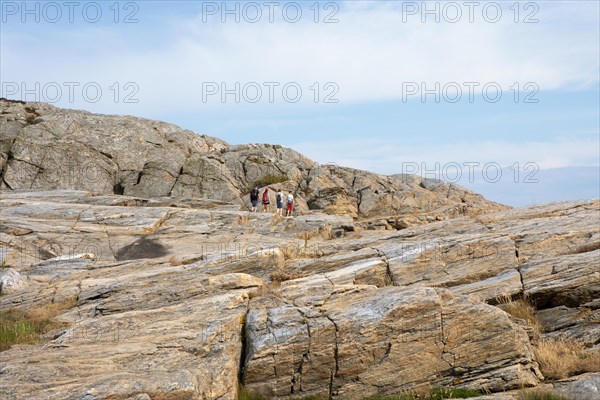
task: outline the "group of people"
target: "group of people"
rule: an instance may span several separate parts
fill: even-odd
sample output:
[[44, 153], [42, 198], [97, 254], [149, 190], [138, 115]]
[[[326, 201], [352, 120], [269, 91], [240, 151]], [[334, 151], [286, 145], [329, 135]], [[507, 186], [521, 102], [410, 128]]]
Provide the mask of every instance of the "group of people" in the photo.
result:
[[[250, 192], [251, 211], [256, 213], [259, 200], [259, 196], [260, 192], [258, 187], [256, 187]], [[284, 196], [280, 188], [276, 193], [276, 215], [283, 216]], [[286, 217], [292, 216], [294, 209], [294, 197], [291, 190], [285, 197], [286, 205]], [[269, 189], [270, 188], [266, 187], [263, 192], [262, 197], [263, 213], [268, 212], [268, 208], [270, 203], [269, 193]]]

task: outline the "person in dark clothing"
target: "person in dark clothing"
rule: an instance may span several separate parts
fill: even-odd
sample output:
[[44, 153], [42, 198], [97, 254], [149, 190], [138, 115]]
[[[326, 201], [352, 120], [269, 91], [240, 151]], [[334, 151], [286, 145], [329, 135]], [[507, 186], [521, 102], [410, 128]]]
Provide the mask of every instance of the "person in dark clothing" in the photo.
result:
[[250, 199], [252, 207], [251, 210], [252, 212], [256, 212], [259, 199], [259, 191], [258, 187], [255, 187], [250, 193]]

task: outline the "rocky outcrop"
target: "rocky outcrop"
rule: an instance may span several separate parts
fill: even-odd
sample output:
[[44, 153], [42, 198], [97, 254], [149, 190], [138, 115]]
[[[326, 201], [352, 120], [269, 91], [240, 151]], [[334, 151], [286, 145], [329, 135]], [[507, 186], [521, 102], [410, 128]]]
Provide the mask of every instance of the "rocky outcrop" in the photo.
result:
[[246, 387], [268, 398], [313, 396], [357, 399], [397, 394], [408, 390], [432, 386], [449, 386], [459, 383], [463, 386], [482, 388], [497, 391], [536, 384], [540, 375], [533, 359], [526, 332], [511, 323], [506, 314], [494, 307], [485, 305], [469, 298], [452, 296], [448, 291], [425, 288], [376, 287], [345, 285], [332, 285], [320, 288], [312, 287], [309, 303], [302, 297], [287, 298], [288, 285], [275, 295], [252, 300], [246, 326], [247, 347], [244, 380]]
[[[472, 215], [505, 208], [459, 186], [406, 175], [384, 176], [331, 164], [321, 165], [288, 148], [276, 145], [261, 145], [255, 144], [231, 146], [221, 140], [189, 131], [170, 124], [127, 116], [99, 115], [81, 111], [59, 109], [44, 103], [27, 103], [0, 99], [0, 189], [72, 189], [87, 190], [97, 194], [119, 194], [149, 198], [157, 197], [200, 198], [237, 203], [245, 209], [249, 207], [248, 193], [253, 185], [268, 186], [294, 191], [299, 211], [318, 210], [330, 214], [367, 218], [388, 217], [392, 223], [388, 228], [408, 223], [412, 225], [464, 215]], [[401, 222], [395, 222], [398, 215], [403, 215]]]
[[[46, 104], [0, 100], [0, 290], [0, 311], [6, 320], [35, 310], [38, 319], [46, 309], [52, 324], [36, 341], [26, 340], [0, 353], [0, 383], [3, 399], [236, 399], [239, 386], [268, 398], [304, 398], [357, 399], [397, 395], [408, 391], [439, 386], [490, 391], [489, 399], [519, 399], [513, 389], [529, 388], [560, 391], [570, 400], [596, 398], [597, 373], [546, 384], [534, 348], [541, 339], [578, 340], [591, 360], [600, 359], [600, 270], [600, 200], [545, 204], [515, 210], [500, 206], [457, 186], [408, 175], [383, 176], [333, 165], [320, 165], [287, 148], [268, 145], [229, 145], [223, 141], [156, 121], [58, 109]], [[256, 184], [293, 190], [302, 213], [291, 218], [246, 211], [248, 188]], [[534, 305], [539, 327], [504, 311], [508, 299], [526, 299]]]
[[[168, 271], [149, 268], [155, 280], [164, 280], [168, 287], [152, 287], [152, 298], [134, 300], [135, 289], [115, 286], [98, 288], [99, 282], [79, 274], [81, 285], [77, 308], [61, 318], [71, 324], [69, 328], [57, 333], [58, 337], [38, 351], [27, 347], [15, 347], [1, 355], [3, 399], [55, 399], [116, 398], [125, 399], [142, 396], [170, 399], [209, 398], [237, 399], [238, 372], [242, 345], [241, 330], [247, 310], [248, 294], [263, 284], [259, 279], [243, 275], [222, 275], [213, 279], [192, 273], [198, 286], [194, 292], [194, 285], [185, 287], [164, 279], [171, 275], [187, 275], [179, 267]], [[104, 298], [104, 306], [94, 306], [91, 315], [89, 307], [97, 298]], [[144, 265], [128, 265], [132, 268], [148, 267]]]
[[0, 296], [1, 311], [22, 310], [65, 302], [74, 304], [55, 318], [65, 327], [48, 333], [43, 343], [16, 345], [0, 354], [0, 381], [7, 399], [130, 398], [236, 398], [239, 382], [251, 391], [273, 398], [320, 396], [339, 399], [394, 395], [412, 389], [435, 386], [467, 387], [500, 392], [536, 385], [543, 379], [526, 328], [495, 305], [499, 296], [529, 296], [538, 306], [544, 337], [567, 337], [583, 341], [593, 357], [600, 343], [596, 320], [599, 282], [594, 263], [600, 219], [600, 201], [562, 203], [435, 222], [395, 231], [362, 230], [353, 218], [315, 213], [286, 220], [269, 214], [243, 212], [224, 201], [101, 195], [80, 191], [4, 191], [0, 200], [0, 241], [7, 268], [13, 268], [28, 285]]

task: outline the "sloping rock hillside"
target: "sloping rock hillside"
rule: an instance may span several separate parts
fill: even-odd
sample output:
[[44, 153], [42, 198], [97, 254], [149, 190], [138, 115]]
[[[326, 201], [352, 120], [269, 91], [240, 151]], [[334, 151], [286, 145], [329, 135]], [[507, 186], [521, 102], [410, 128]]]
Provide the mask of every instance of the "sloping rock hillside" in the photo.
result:
[[390, 223], [404, 225], [506, 208], [458, 186], [420, 178], [412, 175], [384, 176], [331, 164], [321, 165], [288, 148], [276, 145], [251, 144], [230, 146], [222, 140], [188, 131], [167, 123], [126, 116], [97, 115], [82, 111], [59, 109], [45, 103], [27, 103], [0, 99], [0, 189], [71, 189], [86, 190], [100, 194], [120, 194], [145, 197], [198, 197], [235, 203], [247, 208], [249, 204], [249, 190], [255, 185], [292, 190], [296, 196], [300, 211], [320, 210], [326, 213], [366, 218], [402, 215], [412, 217], [401, 220], [390, 218]]
[[[522, 388], [553, 390], [571, 400], [598, 399], [600, 371], [600, 200], [555, 203], [510, 210], [459, 187], [412, 176], [388, 177], [331, 165], [322, 166], [289, 149], [267, 145], [232, 145], [161, 122], [59, 109], [45, 104], [0, 100], [1, 185], [0, 196], [0, 338], [0, 398], [10, 400], [148, 400], [237, 399], [240, 388], [264, 399], [351, 399], [380, 398], [433, 388], [459, 388], [490, 392], [484, 399], [517, 399]], [[247, 189], [256, 183], [293, 190], [300, 200], [300, 214], [290, 218], [247, 211]], [[539, 350], [554, 342], [576, 350], [563, 354]], [[557, 368], [549, 368], [548, 356], [560, 362]]]
[[[543, 380], [527, 326], [494, 305], [499, 297], [528, 295], [547, 319], [543, 326], [545, 338], [558, 335], [583, 341], [594, 358], [600, 348], [599, 312], [600, 200], [553, 204], [436, 222], [398, 231], [359, 230], [351, 218], [318, 214], [282, 219], [269, 214], [250, 214], [224, 202], [142, 198], [75, 191], [3, 192], [0, 203], [2, 256], [10, 270], [18, 271], [19, 279], [0, 296], [0, 310], [25, 310], [52, 304], [65, 304], [55, 320], [62, 324], [38, 343], [15, 345], [0, 354], [0, 381], [4, 399], [236, 399], [239, 384], [266, 398], [309, 397], [356, 399], [397, 394], [415, 388], [445, 386], [476, 388], [497, 392], [539, 385]], [[337, 230], [345, 232], [338, 237], [331, 234]]]

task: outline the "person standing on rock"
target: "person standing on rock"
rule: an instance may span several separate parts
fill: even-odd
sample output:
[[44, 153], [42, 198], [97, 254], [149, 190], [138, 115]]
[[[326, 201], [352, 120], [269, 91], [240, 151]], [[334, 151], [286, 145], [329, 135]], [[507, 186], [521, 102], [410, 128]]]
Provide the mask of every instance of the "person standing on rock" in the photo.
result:
[[276, 205], [277, 209], [276, 211], [276, 215], [282, 216], [283, 206], [283, 194], [280, 188], [277, 192], [276, 195]]
[[264, 213], [268, 212], [268, 207], [270, 203], [268, 189], [270, 188], [266, 187], [264, 191], [262, 196], [263, 212]]
[[294, 209], [294, 197], [291, 190], [288, 194], [286, 197], [287, 206], [286, 217], [291, 217]]
[[259, 191], [258, 187], [255, 187], [255, 188], [251, 190], [250, 196], [251, 206], [252, 204], [251, 212], [256, 212], [259, 199]]

